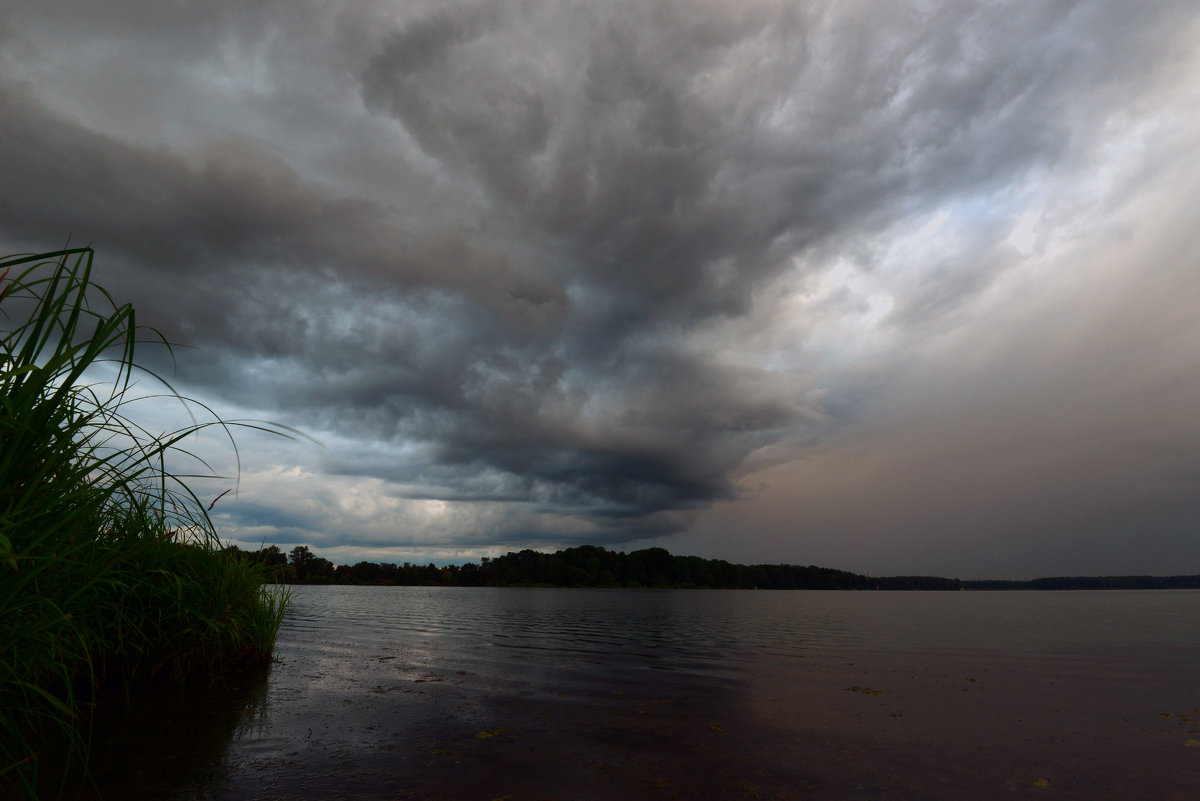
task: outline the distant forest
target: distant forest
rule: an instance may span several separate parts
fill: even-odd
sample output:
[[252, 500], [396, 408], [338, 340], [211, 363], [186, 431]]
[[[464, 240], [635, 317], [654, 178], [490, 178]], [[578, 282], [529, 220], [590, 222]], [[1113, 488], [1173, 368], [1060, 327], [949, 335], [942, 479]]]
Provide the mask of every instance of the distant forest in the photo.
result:
[[237, 558], [267, 564], [278, 583], [370, 585], [532, 587], [771, 589], [878, 590], [1065, 590], [1092, 589], [1200, 589], [1200, 576], [1141, 576], [1041, 578], [1029, 581], [965, 580], [926, 576], [873, 577], [829, 568], [780, 564], [743, 565], [692, 556], [675, 556], [659, 547], [625, 553], [610, 551], [598, 546], [580, 546], [547, 554], [526, 549], [476, 563], [447, 566], [362, 562], [352, 565], [337, 565], [311, 552], [307, 546], [296, 546], [287, 555], [276, 546], [251, 552], [231, 546], [226, 550]]

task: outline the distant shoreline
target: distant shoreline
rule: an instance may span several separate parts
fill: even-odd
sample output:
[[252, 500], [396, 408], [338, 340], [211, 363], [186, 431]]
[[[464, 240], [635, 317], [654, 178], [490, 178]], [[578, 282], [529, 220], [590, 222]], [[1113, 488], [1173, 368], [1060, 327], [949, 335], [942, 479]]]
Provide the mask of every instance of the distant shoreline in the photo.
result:
[[336, 565], [299, 545], [286, 555], [276, 545], [256, 551], [243, 551], [234, 546], [227, 549], [242, 559], [264, 565], [275, 583], [310, 585], [438, 586], [470, 586], [548, 588], [705, 589], [758, 589], [888, 591], [1133, 590], [1200, 589], [1200, 575], [1160, 576], [1095, 576], [1049, 577], [1026, 580], [966, 580], [933, 576], [904, 576], [874, 577], [830, 568], [782, 564], [743, 565], [692, 556], [676, 556], [659, 547], [625, 553], [594, 546], [580, 546], [550, 553], [525, 550], [475, 562], [448, 566], [361, 562], [354, 565]]

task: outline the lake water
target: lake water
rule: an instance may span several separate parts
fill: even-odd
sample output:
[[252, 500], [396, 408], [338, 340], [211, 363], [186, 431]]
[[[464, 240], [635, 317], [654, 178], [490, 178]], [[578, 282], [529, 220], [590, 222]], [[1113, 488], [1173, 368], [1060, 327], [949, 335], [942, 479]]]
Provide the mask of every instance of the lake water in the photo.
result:
[[227, 688], [182, 696], [165, 690], [103, 733], [101, 782], [109, 797], [183, 799], [624, 799], [777, 798], [783, 799], [1200, 798], [1200, 591], [902, 593], [298, 587], [269, 675], [240, 677]]

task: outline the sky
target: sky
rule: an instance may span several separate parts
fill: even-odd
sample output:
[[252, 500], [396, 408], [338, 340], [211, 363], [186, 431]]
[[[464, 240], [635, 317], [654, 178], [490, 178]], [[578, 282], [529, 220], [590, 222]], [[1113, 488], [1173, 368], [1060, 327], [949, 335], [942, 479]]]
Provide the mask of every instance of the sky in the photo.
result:
[[[877, 575], [930, 574], [965, 578], [1200, 573], [1200, 7], [1192, 0], [913, 0], [416, 2], [0, 0], [0, 253], [48, 252], [69, 242], [96, 248], [96, 280], [180, 347], [173, 367], [160, 352], [144, 356], [182, 391], [230, 419], [270, 420], [302, 430], [320, 443], [238, 432], [239, 477], [195, 485], [205, 499], [235, 486], [212, 510], [228, 542], [308, 547], [334, 561], [463, 562], [522, 548], [651, 547], [737, 562], [815, 564]], [[226, 476], [238, 470], [229, 446], [213, 439], [195, 445]], [[176, 427], [178, 406], [143, 403], [148, 426]]]

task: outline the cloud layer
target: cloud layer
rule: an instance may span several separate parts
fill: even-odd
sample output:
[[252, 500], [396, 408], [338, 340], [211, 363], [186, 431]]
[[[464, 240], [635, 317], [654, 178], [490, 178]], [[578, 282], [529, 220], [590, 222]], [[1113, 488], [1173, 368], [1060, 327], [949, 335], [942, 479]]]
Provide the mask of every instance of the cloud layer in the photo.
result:
[[1195, 401], [1199, 401], [1196, 252], [1197, 14], [1193, 3], [961, 2], [355, 3], [104, 4], [6, 0], [0, 36], [0, 239], [10, 251], [54, 248], [68, 235], [98, 247], [104, 282], [174, 340], [197, 346], [180, 358], [179, 381], [200, 396], [311, 431], [330, 443], [321, 455], [262, 445], [223, 521], [239, 539], [310, 543], [351, 553], [473, 553], [526, 545], [672, 543], [673, 549], [801, 561], [888, 572], [869, 551], [901, 570], [1019, 570], [1023, 564], [1069, 564], [1072, 549], [1098, 547], [1094, 570], [1117, 570], [1148, 536], [1146, 571], [1168, 570], [1200, 506], [1179, 489], [1200, 477]]

